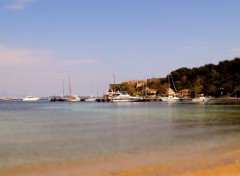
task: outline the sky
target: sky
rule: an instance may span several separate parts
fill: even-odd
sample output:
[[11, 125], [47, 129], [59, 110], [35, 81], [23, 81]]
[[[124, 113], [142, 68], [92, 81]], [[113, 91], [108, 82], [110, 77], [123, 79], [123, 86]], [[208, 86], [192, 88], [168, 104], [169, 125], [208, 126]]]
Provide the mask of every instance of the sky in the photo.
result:
[[96, 95], [108, 90], [109, 83], [113, 83], [113, 73], [117, 83], [134, 79], [140, 80], [155, 77], [166, 77], [171, 71], [183, 67], [193, 68], [211, 63], [216, 64], [224, 60], [230, 60], [240, 56], [240, 15], [239, 10], [240, 0], [109, 0], [0, 0], [0, 96], [25, 96], [30, 94], [34, 96], [42, 96], [61, 95], [63, 85], [67, 94], [70, 80], [72, 93], [82, 96], [91, 94]]

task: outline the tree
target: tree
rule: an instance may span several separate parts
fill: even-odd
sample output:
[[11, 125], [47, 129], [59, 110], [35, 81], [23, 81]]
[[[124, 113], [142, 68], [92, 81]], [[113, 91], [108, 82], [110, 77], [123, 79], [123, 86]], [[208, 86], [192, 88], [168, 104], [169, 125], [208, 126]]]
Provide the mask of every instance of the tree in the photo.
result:
[[[219, 96], [228, 94], [235, 95], [239, 96], [240, 92], [239, 88], [240, 84], [240, 58], [236, 58], [229, 61], [229, 60], [218, 62], [220, 63], [216, 65], [212, 64], [208, 64], [197, 68], [197, 67], [191, 69], [183, 67], [171, 72], [171, 74], [177, 90], [188, 89], [192, 90], [194, 94], [204, 93], [205, 94], [215, 96]], [[148, 79], [148, 88], [158, 89], [157, 94], [165, 94], [168, 87], [168, 78], [167, 77], [163, 78], [156, 78]], [[115, 86], [117, 90], [127, 90], [130, 94], [135, 95], [137, 91], [136, 84], [127, 83], [123, 83]], [[139, 92], [141, 92], [142, 88], [139, 88]]]
[[133, 96], [136, 96], [136, 89], [133, 87], [129, 87], [128, 89], [128, 93]]

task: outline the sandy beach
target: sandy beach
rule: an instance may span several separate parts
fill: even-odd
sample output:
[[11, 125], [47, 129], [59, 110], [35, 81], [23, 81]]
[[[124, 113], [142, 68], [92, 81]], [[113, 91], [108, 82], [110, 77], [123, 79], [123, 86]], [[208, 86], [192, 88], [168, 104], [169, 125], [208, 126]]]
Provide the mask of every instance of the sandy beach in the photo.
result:
[[46, 163], [28, 166], [22, 166], [0, 169], [0, 175], [9, 176], [50, 176], [54, 175], [63, 176], [134, 176], [156, 176], [160, 175], [169, 176], [210, 176], [214, 175], [223, 176], [236, 176], [240, 175], [240, 150], [231, 150], [227, 151], [214, 151], [210, 153], [198, 153], [186, 155], [186, 153], [176, 153], [175, 157], [169, 158], [167, 153], [159, 153], [157, 152], [115, 157], [93, 159], [83, 160], [79, 160], [55, 163]]

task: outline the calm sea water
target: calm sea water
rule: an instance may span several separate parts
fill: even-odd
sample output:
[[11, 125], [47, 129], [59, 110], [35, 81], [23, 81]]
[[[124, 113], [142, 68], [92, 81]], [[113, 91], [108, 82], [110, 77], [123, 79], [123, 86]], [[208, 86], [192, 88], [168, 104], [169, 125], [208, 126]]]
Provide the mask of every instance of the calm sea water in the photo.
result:
[[64, 102], [37, 102], [33, 103], [21, 102], [0, 102], [0, 167], [12, 166], [24, 164], [29, 164], [41, 162], [52, 162], [64, 160], [104, 157], [122, 155], [131, 155], [132, 153], [158, 151], [167, 152], [188, 150], [188, 152], [192, 151], [220, 149], [223, 147], [240, 147], [240, 106], [176, 104], [168, 104], [160, 102], [144, 103], [96, 103], [76, 102], [72, 103]]

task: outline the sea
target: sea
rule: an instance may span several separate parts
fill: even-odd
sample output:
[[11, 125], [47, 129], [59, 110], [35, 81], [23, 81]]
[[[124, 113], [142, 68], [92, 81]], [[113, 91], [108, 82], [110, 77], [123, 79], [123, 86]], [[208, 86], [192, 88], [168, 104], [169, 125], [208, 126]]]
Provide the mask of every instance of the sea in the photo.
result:
[[51, 163], [81, 159], [112, 157], [152, 152], [162, 152], [170, 156], [173, 153], [191, 153], [202, 151], [208, 151], [221, 150], [227, 148], [239, 148], [240, 144], [240, 105], [216, 105], [194, 104], [182, 104], [158, 102], [113, 103], [83, 102], [52, 102], [44, 101], [34, 102], [2, 101], [0, 104], [0, 168], [13, 167], [23, 165], [29, 165], [41, 163]]

